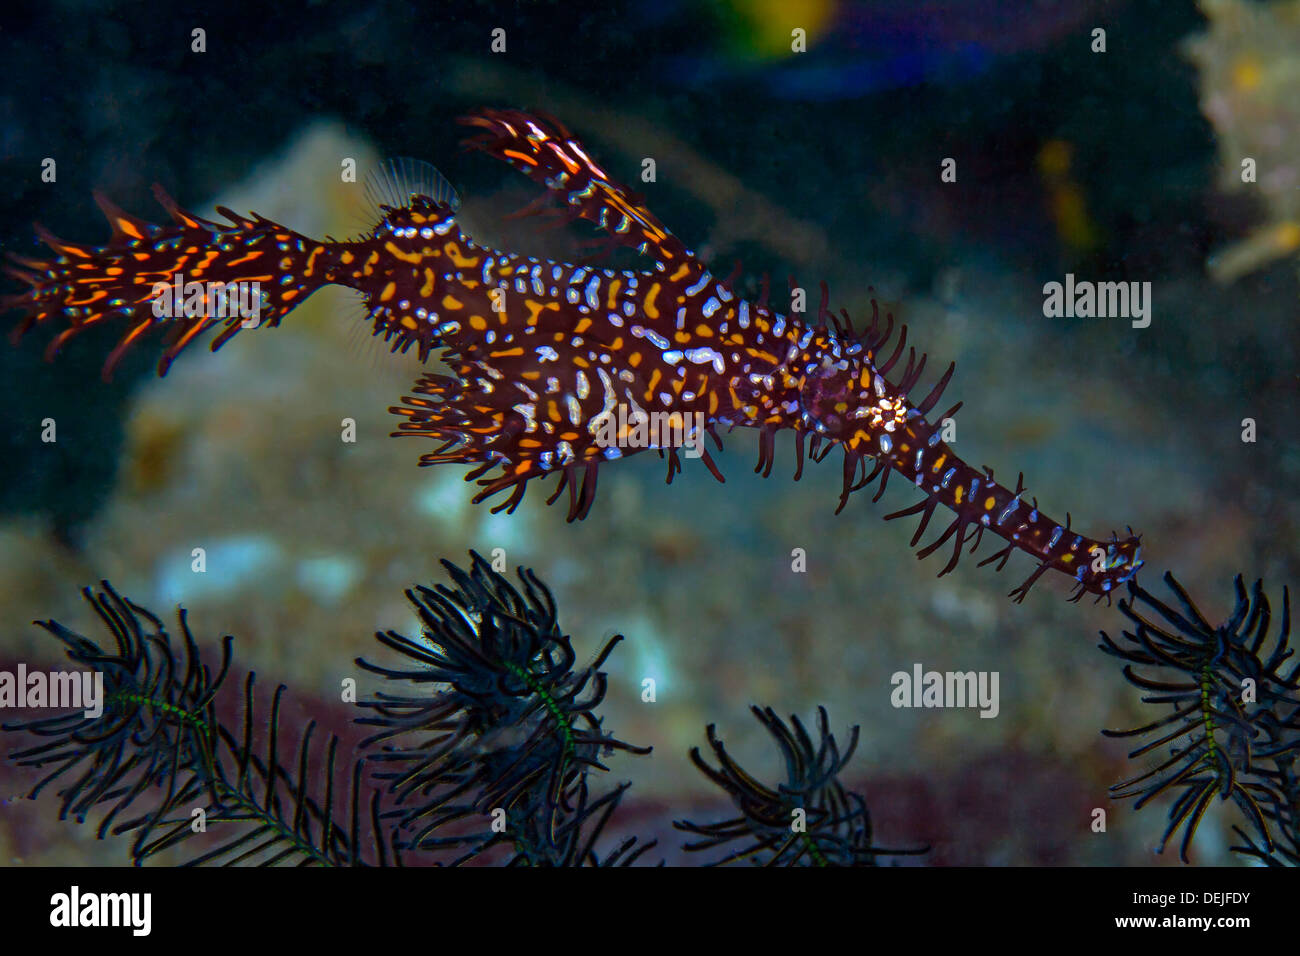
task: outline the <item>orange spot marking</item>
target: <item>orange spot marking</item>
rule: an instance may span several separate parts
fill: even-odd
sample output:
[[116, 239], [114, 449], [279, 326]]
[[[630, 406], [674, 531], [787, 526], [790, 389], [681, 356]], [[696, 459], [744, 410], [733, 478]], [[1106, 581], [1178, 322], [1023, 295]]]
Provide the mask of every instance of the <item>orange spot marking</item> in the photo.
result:
[[[543, 311], [558, 311], [560, 307], [558, 303], [553, 301], [542, 304], [530, 299], [525, 299], [525, 305], [529, 313], [526, 320], [527, 324], [535, 327], [538, 323], [540, 315]], [[563, 333], [557, 333], [556, 342], [562, 341], [565, 337]], [[505, 313], [502, 311], [503, 325], [505, 322]]]
[[532, 157], [518, 151], [509, 149], [502, 150], [503, 156], [519, 160], [530, 166], [536, 167], [539, 164]]
[[654, 283], [650, 288], [646, 295], [643, 305], [643, 309], [647, 316], [652, 319], [658, 319], [660, 314], [655, 304], [655, 300], [661, 288], [660, 283]]
[[469, 268], [477, 266], [480, 261], [480, 257], [468, 257], [463, 255], [457, 243], [453, 241], [444, 244], [444, 249], [447, 255], [457, 268]]
[[396, 290], [396, 282], [390, 281], [385, 286], [380, 295], [380, 301], [386, 302], [390, 300], [394, 297]]
[[398, 259], [405, 262], [413, 264], [417, 264], [422, 261], [423, 256], [420, 252], [416, 251], [408, 253], [402, 250], [391, 241], [387, 241], [384, 246], [385, 250]]
[[464, 304], [449, 294], [445, 296], [442, 302], [442, 308], [446, 310], [458, 310], [464, 308]]
[[[308, 258], [304, 271], [304, 276], [312, 276], [314, 271], [314, 265], [316, 257], [324, 251], [324, 246], [318, 246], [313, 249]], [[261, 255], [260, 251], [257, 255]]]

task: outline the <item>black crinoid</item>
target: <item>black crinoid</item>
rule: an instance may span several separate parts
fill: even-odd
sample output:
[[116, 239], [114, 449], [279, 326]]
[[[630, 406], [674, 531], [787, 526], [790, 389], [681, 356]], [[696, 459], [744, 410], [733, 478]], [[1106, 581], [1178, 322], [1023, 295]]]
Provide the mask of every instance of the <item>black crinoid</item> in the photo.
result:
[[798, 717], [793, 715], [788, 727], [772, 709], [754, 706], [751, 710], [775, 741], [786, 766], [785, 781], [769, 787], [744, 770], [728, 753], [713, 724], [706, 728], [707, 739], [719, 765], [715, 768], [704, 759], [699, 748], [692, 748], [691, 759], [704, 775], [731, 796], [741, 813], [738, 817], [707, 825], [677, 820], [675, 828], [704, 838], [684, 847], [690, 851], [706, 851], [736, 843], [743, 844], [712, 865], [744, 860], [760, 866], [875, 866], [882, 855], [921, 854], [929, 849], [889, 850], [873, 846], [871, 819], [863, 796], [846, 791], [838, 778], [857, 746], [859, 727], [851, 727], [849, 743], [842, 753], [830, 731], [826, 709], [818, 707], [819, 741], [815, 744]]
[[253, 673], [243, 683], [243, 719], [234, 731], [224, 724], [219, 703], [231, 662], [232, 637], [225, 637], [217, 670], [205, 663], [183, 610], [179, 612], [180, 642], [173, 640], [158, 617], [103, 585], [83, 592], [116, 645], [107, 648], [52, 621], [38, 623], [62, 642], [74, 663], [104, 675], [103, 713], [89, 718], [83, 710], [5, 725], [3, 730], [42, 738], [38, 744], [10, 754], [19, 765], [52, 769], [30, 792], [33, 799], [56, 782], [63, 812], [81, 821], [102, 810], [97, 835], [133, 835], [131, 858], [139, 865], [172, 848], [191, 864], [297, 864], [343, 866], [480, 861], [532, 865], [630, 864], [650, 848], [629, 837], [606, 850], [601, 837], [627, 786], [592, 795], [588, 774], [603, 767], [600, 757], [616, 748], [645, 753], [604, 733], [594, 710], [604, 696], [607, 676], [599, 669], [619, 638], [610, 641], [592, 664], [577, 671], [571, 641], [559, 631], [552, 596], [532, 573], [520, 568], [522, 594], [474, 553], [469, 572], [444, 561], [453, 584], [408, 591], [425, 627], [421, 638], [407, 638], [390, 630], [377, 638], [419, 665], [409, 671], [364, 665], [386, 679], [415, 681], [418, 696], [377, 695], [357, 722], [383, 728], [353, 749], [334, 735], [317, 744], [314, 721], [306, 723], [287, 762], [281, 756], [283, 684], [274, 693], [268, 713], [255, 702]]
[[1233, 827], [1245, 843], [1233, 850], [1271, 864], [1300, 864], [1300, 831], [1297, 826], [1300, 800], [1294, 765], [1300, 745], [1300, 664], [1291, 660], [1289, 594], [1284, 588], [1281, 620], [1277, 635], [1270, 640], [1271, 608], [1258, 580], [1248, 593], [1241, 575], [1234, 580], [1236, 603], [1226, 622], [1213, 627], [1170, 573], [1163, 578], [1178, 601], [1175, 610], [1130, 581], [1128, 599], [1119, 601], [1119, 609], [1133, 625], [1118, 643], [1102, 632], [1102, 650], [1127, 662], [1123, 672], [1128, 680], [1148, 693], [1142, 701], [1171, 709], [1153, 722], [1127, 731], [1102, 731], [1110, 737], [1153, 737], [1128, 756], [1156, 755], [1159, 763], [1148, 771], [1111, 788], [1114, 797], [1137, 797], [1137, 808], [1164, 794], [1175, 795], [1159, 851], [1180, 827], [1184, 830], [1179, 853], [1184, 863], [1194, 834], [1216, 795], [1223, 801], [1232, 800], [1244, 815], [1246, 828]]
[[[91, 668], [103, 677], [103, 715], [94, 719], [81, 710], [3, 727], [46, 739], [45, 743], [11, 754], [20, 765], [43, 768], [54, 764], [54, 770], [31, 789], [33, 799], [53, 781], [62, 781], [60, 819], [72, 816], [81, 823], [93, 809], [112, 803], [97, 829], [102, 838], [142, 792], [152, 787], [164, 787], [163, 806], [192, 797], [197, 767], [211, 761], [215, 716], [213, 700], [229, 669], [231, 638], [223, 640], [221, 665], [215, 675], [202, 663], [184, 614], [180, 615], [181, 647], [177, 648], [158, 617], [118, 595], [105, 581], [100, 592], [87, 588], [83, 593], [117, 645], [109, 650], [51, 620], [35, 622], [63, 643], [72, 662]], [[117, 826], [115, 833], [135, 829], [134, 821]], [[137, 845], [147, 839], [147, 826]]]
[[402, 846], [430, 850], [459, 850], [458, 863], [500, 844], [511, 848], [510, 863], [528, 864], [630, 863], [650, 847], [627, 839], [602, 860], [595, 855], [595, 843], [624, 790], [623, 786], [598, 799], [589, 798], [586, 781], [588, 770], [606, 770], [600, 758], [617, 750], [649, 754], [604, 732], [595, 711], [606, 694], [607, 676], [599, 670], [622, 635], [613, 636], [590, 665], [575, 671], [576, 656], [569, 637], [559, 629], [552, 595], [530, 570], [518, 569], [522, 592], [496, 572], [485, 559], [473, 552], [469, 572], [442, 561], [453, 584], [414, 588], [406, 592], [424, 628], [415, 639], [390, 631], [376, 635], [380, 642], [404, 656], [415, 666], [397, 670], [358, 660], [359, 665], [390, 680], [411, 681], [423, 690], [406, 696], [383, 693], [362, 704], [375, 713], [359, 722], [383, 728], [365, 742], [365, 746], [383, 745], [371, 758], [386, 767], [375, 775], [389, 782]]
[[[358, 865], [389, 862], [392, 853], [375, 816], [378, 804], [371, 799], [369, 817], [373, 839], [368, 852], [361, 835], [364, 807], [361, 759], [352, 764], [350, 801], [344, 802], [336, 788], [336, 738], [327, 740], [318, 787], [308, 783], [308, 768], [321, 754], [313, 745], [314, 722], [307, 725], [291, 764], [282, 764], [278, 740], [283, 684], [275, 692], [268, 717], [260, 717], [254, 698], [255, 677], [250, 672], [244, 684], [244, 718], [237, 734], [219, 720], [215, 702], [230, 669], [232, 637], [225, 637], [216, 673], [203, 661], [183, 609], [179, 611], [179, 647], [157, 616], [118, 594], [107, 582], [82, 592], [116, 644], [109, 650], [53, 621], [36, 622], [65, 644], [69, 659], [104, 676], [103, 714], [93, 718], [80, 711], [5, 725], [2, 729], [44, 738], [44, 743], [10, 754], [19, 765], [53, 769], [28, 794], [35, 799], [49, 784], [60, 783], [61, 819], [71, 815], [81, 822], [95, 810], [104, 810], [97, 836], [132, 834], [131, 857], [137, 865], [180, 843], [191, 844], [190, 863]], [[340, 808], [347, 814], [343, 825], [334, 818]]]

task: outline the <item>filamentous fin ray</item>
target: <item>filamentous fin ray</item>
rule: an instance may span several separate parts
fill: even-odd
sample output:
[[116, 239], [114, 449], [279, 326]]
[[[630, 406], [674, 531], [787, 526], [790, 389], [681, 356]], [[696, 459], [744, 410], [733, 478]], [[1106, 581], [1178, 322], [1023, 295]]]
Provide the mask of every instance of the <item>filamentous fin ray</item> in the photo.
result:
[[408, 157], [395, 157], [379, 163], [366, 176], [364, 189], [375, 221], [384, 220], [388, 209], [399, 209], [410, 205], [414, 197], [425, 196], [455, 211], [461, 206], [460, 195], [438, 169], [428, 162]]

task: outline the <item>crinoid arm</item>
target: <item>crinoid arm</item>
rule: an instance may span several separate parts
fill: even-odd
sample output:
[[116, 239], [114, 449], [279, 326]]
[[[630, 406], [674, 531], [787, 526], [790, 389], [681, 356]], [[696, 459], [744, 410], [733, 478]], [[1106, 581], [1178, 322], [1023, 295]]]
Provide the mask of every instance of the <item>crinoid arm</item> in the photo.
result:
[[[741, 861], [770, 866], [875, 866], [883, 855], [924, 854], [929, 848], [894, 850], [873, 845], [871, 816], [861, 795], [847, 791], [838, 779], [857, 746], [859, 727], [853, 727], [843, 751], [830, 732], [826, 708], [818, 708], [818, 741], [814, 741], [797, 715], [787, 724], [770, 708], [750, 708], [773, 739], [787, 769], [787, 778], [773, 785], [764, 783], [736, 763], [712, 724], [705, 731], [718, 766], [710, 765], [697, 747], [691, 750], [691, 760], [705, 777], [731, 797], [741, 815], [707, 825], [677, 820], [675, 828], [699, 838], [684, 847], [697, 853], [729, 848], [730, 852], [710, 863], [715, 866]], [[790, 824], [799, 815], [807, 822], [802, 830]]]
[[1259, 580], [1248, 591], [1241, 576], [1234, 580], [1235, 606], [1225, 622], [1212, 626], [1177, 580], [1168, 572], [1163, 577], [1176, 602], [1168, 605], [1130, 580], [1127, 597], [1117, 606], [1130, 625], [1117, 640], [1102, 632], [1101, 650], [1125, 662], [1124, 677], [1144, 692], [1142, 702], [1158, 706], [1156, 718], [1137, 728], [1102, 732], [1116, 738], [1147, 738], [1129, 757], [1151, 762], [1147, 770], [1110, 788], [1115, 798], [1136, 798], [1135, 809], [1161, 797], [1174, 797], [1158, 852], [1181, 830], [1179, 857], [1187, 863], [1194, 836], [1216, 800], [1234, 803], [1245, 825], [1236, 829], [1246, 844], [1232, 849], [1272, 864], [1300, 860], [1297, 821], [1300, 793], [1293, 767], [1300, 744], [1300, 668], [1289, 645], [1290, 621], [1289, 592], [1284, 588], [1280, 628], [1270, 635], [1271, 607]]

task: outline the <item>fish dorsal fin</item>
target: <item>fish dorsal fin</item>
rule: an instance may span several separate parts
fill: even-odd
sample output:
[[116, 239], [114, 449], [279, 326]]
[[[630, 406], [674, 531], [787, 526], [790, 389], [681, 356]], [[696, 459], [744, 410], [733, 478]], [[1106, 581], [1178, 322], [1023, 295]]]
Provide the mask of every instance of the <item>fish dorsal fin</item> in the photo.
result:
[[[465, 141], [467, 146], [481, 150], [511, 166], [544, 187], [557, 201], [555, 214], [568, 219], [582, 218], [604, 231], [611, 245], [630, 247], [655, 259], [660, 270], [676, 271], [684, 261], [694, 264], [694, 257], [646, 206], [644, 200], [616, 181], [561, 124], [540, 114], [514, 110], [484, 109], [459, 119], [460, 123], [480, 129], [482, 133]], [[546, 206], [537, 202], [523, 211], [536, 213]]]
[[399, 209], [410, 205], [415, 196], [424, 196], [455, 211], [459, 209], [461, 201], [459, 195], [444, 176], [431, 163], [407, 157], [399, 157], [380, 162], [368, 175], [365, 182], [365, 191], [376, 219], [384, 219], [388, 213], [384, 207]]

